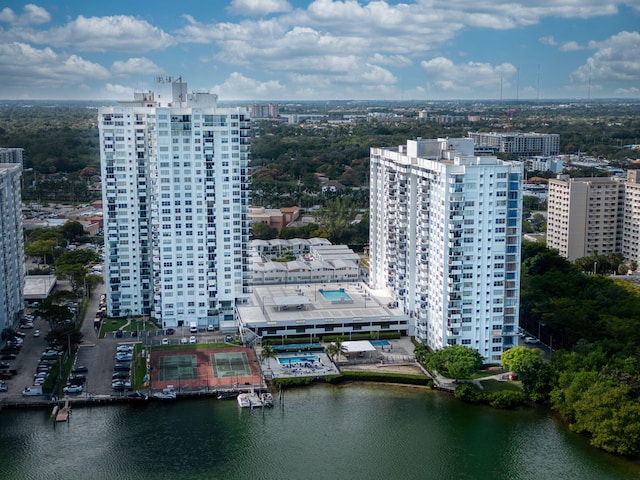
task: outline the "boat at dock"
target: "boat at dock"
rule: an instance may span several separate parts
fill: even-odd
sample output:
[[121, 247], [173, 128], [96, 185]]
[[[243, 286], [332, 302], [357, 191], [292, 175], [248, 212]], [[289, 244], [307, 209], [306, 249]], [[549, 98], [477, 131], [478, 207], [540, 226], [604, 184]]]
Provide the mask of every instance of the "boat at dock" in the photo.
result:
[[163, 388], [161, 392], [158, 392], [153, 395], [154, 398], [161, 400], [175, 400], [177, 397], [174, 387], [170, 385], [165, 388]]
[[260, 394], [260, 398], [264, 407], [273, 407], [273, 397], [271, 393], [268, 392]]
[[127, 399], [132, 402], [144, 402], [148, 400], [148, 395], [138, 391], [137, 391], [127, 395]]
[[239, 393], [237, 397], [237, 401], [240, 407], [243, 408], [250, 408], [252, 407], [250, 398], [250, 394], [246, 393]]
[[260, 408], [266, 406], [262, 395], [260, 395], [254, 392], [250, 393], [240, 393], [237, 398], [238, 404], [243, 408]]
[[239, 395], [237, 391], [219, 391], [217, 395], [217, 399], [221, 400], [226, 399], [236, 398]]

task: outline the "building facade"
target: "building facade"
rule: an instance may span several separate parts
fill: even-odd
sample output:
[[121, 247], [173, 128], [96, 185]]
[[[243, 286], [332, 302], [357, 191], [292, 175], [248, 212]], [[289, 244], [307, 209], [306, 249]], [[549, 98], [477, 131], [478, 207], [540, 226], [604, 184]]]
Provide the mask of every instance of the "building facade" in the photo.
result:
[[[561, 255], [572, 261], [578, 258], [599, 254], [617, 253], [622, 251], [623, 234], [622, 233], [625, 192], [625, 183], [620, 179], [608, 177], [571, 178], [567, 175], [560, 175], [555, 179], [549, 179], [547, 217], [547, 247], [558, 250]], [[629, 216], [633, 216], [630, 209]]]
[[559, 134], [522, 133], [480, 132], [468, 132], [469, 138], [473, 139], [477, 148], [491, 148], [496, 152], [514, 154], [525, 157], [540, 156], [552, 156], [560, 154], [560, 145]]
[[236, 305], [246, 301], [248, 289], [247, 247], [249, 232], [247, 212], [249, 201], [249, 114], [246, 108], [218, 108], [216, 94], [200, 91], [188, 94], [187, 84], [180, 80], [172, 83], [172, 100], [162, 104], [153, 92], [137, 93], [133, 101], [99, 109], [99, 121], [105, 245], [105, 271], [108, 316], [147, 315], [157, 318], [165, 328], [192, 323], [218, 326], [224, 322], [232, 322]]
[[397, 148], [372, 148], [370, 166], [370, 287], [378, 289], [384, 288], [392, 291], [394, 300], [412, 319], [411, 334], [434, 350], [450, 345], [464, 345], [477, 349], [487, 363], [499, 361], [503, 350], [517, 344], [516, 337], [518, 323], [520, 274], [523, 165], [518, 162], [505, 162], [494, 157], [474, 156], [474, 140], [467, 138], [453, 139], [411, 140]]
[[0, 163], [15, 163], [19, 164], [24, 168], [24, 162], [25, 154], [23, 148], [10, 148], [0, 147]]
[[2, 232], [0, 239], [0, 276], [2, 280], [0, 284], [0, 330], [14, 326], [24, 307], [25, 263], [24, 262], [24, 244], [22, 224], [21, 197], [21, 181], [22, 165], [14, 163], [0, 163], [0, 228]]

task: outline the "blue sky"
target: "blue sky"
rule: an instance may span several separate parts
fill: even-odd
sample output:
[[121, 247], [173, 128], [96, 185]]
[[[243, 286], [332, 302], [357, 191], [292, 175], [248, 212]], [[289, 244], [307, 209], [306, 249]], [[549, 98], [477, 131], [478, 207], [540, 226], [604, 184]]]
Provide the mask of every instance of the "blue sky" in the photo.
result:
[[158, 90], [157, 76], [182, 76], [190, 88], [216, 91], [221, 100], [308, 100], [351, 99], [368, 100], [535, 99], [640, 98], [640, 0], [527, 0], [519, 3], [499, 0], [427, 0], [382, 1], [346, 0], [213, 0], [170, 2], [139, 0], [101, 2], [82, 0], [26, 2], [7, 1], [0, 9], [0, 99], [130, 99], [134, 90]]

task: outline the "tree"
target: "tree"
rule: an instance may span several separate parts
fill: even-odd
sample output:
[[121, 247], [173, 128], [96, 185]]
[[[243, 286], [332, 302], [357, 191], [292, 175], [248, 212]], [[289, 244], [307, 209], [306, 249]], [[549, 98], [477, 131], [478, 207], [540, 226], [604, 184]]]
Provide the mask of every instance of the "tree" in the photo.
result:
[[429, 355], [427, 360], [427, 364], [429, 368], [456, 379], [467, 378], [482, 367], [482, 358], [477, 350], [460, 345], [452, 345], [439, 350]]
[[58, 325], [67, 323], [73, 318], [73, 314], [68, 307], [54, 304], [50, 301], [45, 301], [37, 308], [36, 314], [49, 322], [51, 328], [53, 329]]
[[277, 238], [277, 231], [268, 225], [263, 223], [257, 222], [252, 225], [252, 232], [253, 238], [265, 240]]
[[501, 361], [507, 370], [515, 373], [519, 375], [524, 369], [530, 366], [539, 366], [542, 362], [542, 350], [526, 348], [526, 347], [517, 346], [507, 350], [502, 354]]
[[42, 257], [43, 263], [47, 263], [47, 259], [48, 257], [52, 263], [53, 257], [54, 249], [57, 245], [56, 240], [36, 240], [25, 247], [25, 254], [30, 257]]
[[73, 291], [76, 292], [79, 285], [83, 284], [85, 278], [87, 274], [87, 270], [83, 265], [79, 264], [61, 264], [56, 266], [56, 275], [58, 278], [65, 279], [69, 280]]
[[85, 232], [84, 228], [82, 224], [76, 221], [69, 221], [59, 228], [64, 237], [69, 241], [73, 241], [80, 237], [84, 236]]
[[16, 337], [16, 332], [13, 328], [9, 327], [3, 329], [1, 333], [1, 337], [0, 337], [2, 341], [10, 341], [15, 339]]
[[272, 358], [276, 358], [277, 356], [276, 352], [272, 346], [268, 344], [262, 346], [261, 356], [263, 360], [266, 359], [268, 368], [270, 368], [270, 361]]
[[82, 342], [83, 336], [81, 332], [72, 324], [57, 324], [47, 334], [44, 339], [50, 344], [48, 345], [59, 347], [65, 349], [72, 348]]

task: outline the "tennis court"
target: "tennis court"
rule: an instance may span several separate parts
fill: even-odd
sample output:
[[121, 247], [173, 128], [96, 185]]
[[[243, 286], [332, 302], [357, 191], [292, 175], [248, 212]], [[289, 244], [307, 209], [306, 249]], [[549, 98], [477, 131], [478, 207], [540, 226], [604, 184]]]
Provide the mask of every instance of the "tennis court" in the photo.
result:
[[245, 352], [241, 351], [242, 352], [230, 352], [212, 353], [213, 374], [217, 378], [240, 377], [250, 376], [252, 375], [247, 356]]
[[178, 356], [167, 356], [159, 358], [159, 380], [164, 381], [191, 380], [197, 378], [198, 378], [198, 369], [195, 355], [180, 355]]
[[182, 390], [187, 389], [236, 388], [240, 385], [260, 385], [262, 381], [260, 368], [253, 350], [245, 347], [233, 347], [221, 349], [194, 346], [193, 350], [176, 350], [170, 349], [152, 351], [151, 358], [150, 385], [153, 390], [159, 390], [171, 385]]

